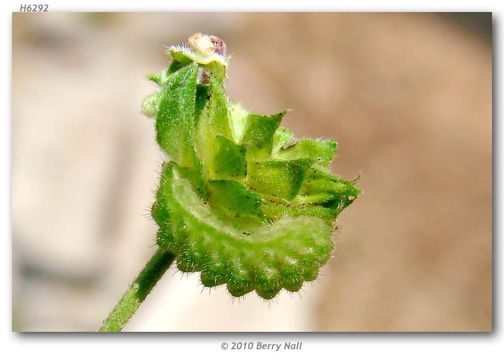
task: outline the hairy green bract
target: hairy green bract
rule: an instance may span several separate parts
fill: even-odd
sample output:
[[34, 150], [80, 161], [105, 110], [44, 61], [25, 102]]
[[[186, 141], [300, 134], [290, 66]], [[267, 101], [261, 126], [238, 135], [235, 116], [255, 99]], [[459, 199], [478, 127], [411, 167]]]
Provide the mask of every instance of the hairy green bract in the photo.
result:
[[331, 173], [329, 167], [338, 147], [336, 141], [321, 139], [296, 139], [291, 131], [280, 126], [286, 111], [270, 115], [263, 115], [250, 112], [237, 103], [229, 100], [225, 92], [224, 83], [228, 61], [225, 43], [215, 36], [196, 34], [189, 39], [189, 46], [169, 47], [172, 60], [168, 68], [160, 73], [147, 76], [159, 86], [159, 90], [144, 100], [143, 111], [146, 115], [155, 118], [156, 140], [170, 160], [164, 163], [152, 215], [159, 227], [157, 241], [161, 248], [175, 255], [178, 269], [185, 272], [200, 272], [203, 285], [209, 287], [225, 285], [231, 294], [238, 297], [254, 291], [262, 298], [271, 299], [283, 289], [296, 293], [306, 282], [316, 280], [320, 268], [329, 260], [333, 246], [331, 237], [337, 215], [357, 198], [359, 193], [354, 180], [345, 180]]

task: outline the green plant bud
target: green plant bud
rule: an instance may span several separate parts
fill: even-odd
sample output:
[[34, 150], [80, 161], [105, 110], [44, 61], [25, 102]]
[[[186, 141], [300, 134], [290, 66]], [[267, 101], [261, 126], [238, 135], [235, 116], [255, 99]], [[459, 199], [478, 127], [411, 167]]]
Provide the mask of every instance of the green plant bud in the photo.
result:
[[338, 144], [334, 140], [312, 139], [295, 139], [291, 131], [279, 125], [287, 111], [271, 115], [253, 114], [227, 98], [223, 84], [228, 64], [225, 42], [214, 36], [195, 34], [190, 38], [188, 47], [177, 46], [169, 48], [172, 60], [168, 68], [158, 75], [149, 75], [148, 78], [160, 86], [159, 90], [145, 100], [141, 108], [147, 116], [155, 117], [156, 141], [170, 159], [164, 164], [155, 203], [152, 208], [152, 215], [159, 227], [157, 241], [160, 247], [175, 254], [178, 269], [188, 272], [201, 272], [201, 283], [208, 287], [225, 285], [232, 296], [242, 296], [254, 290], [261, 298], [272, 299], [283, 289], [293, 292], [299, 291], [305, 282], [315, 280], [321, 267], [329, 260], [333, 246], [331, 237], [337, 215], [357, 198], [360, 192], [352, 181], [342, 179], [331, 173], [328, 167], [337, 150]]

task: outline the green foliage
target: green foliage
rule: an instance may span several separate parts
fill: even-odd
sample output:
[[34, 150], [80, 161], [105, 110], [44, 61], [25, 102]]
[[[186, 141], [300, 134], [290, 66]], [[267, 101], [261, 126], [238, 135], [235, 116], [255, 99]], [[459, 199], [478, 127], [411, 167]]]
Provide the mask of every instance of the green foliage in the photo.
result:
[[210, 51], [179, 47], [171, 47], [170, 51], [173, 60], [168, 69], [157, 75], [148, 75], [150, 79], [160, 86], [159, 91], [147, 98], [143, 105], [144, 114], [156, 118], [156, 139], [162, 150], [170, 157], [170, 161], [164, 164], [160, 183], [151, 213], [159, 226], [157, 241], [161, 248], [176, 255], [177, 266], [182, 271], [200, 271], [203, 285], [210, 287], [225, 284], [232, 296], [241, 296], [254, 290], [262, 298], [271, 299], [283, 288], [294, 292], [299, 290], [304, 282], [316, 279], [319, 270], [329, 259], [333, 246], [331, 235], [336, 216], [360, 194], [354, 182], [342, 179], [329, 172], [329, 165], [337, 150], [336, 141], [317, 139], [294, 139], [292, 132], [279, 126], [286, 111], [268, 116], [251, 113], [227, 98], [223, 85], [225, 73], [228, 62], [224, 55]]

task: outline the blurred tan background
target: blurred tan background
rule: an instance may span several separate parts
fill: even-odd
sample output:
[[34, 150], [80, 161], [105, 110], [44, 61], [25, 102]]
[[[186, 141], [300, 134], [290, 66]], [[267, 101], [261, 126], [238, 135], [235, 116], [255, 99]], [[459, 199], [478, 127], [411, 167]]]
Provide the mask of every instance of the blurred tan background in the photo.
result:
[[125, 330], [136, 331], [486, 331], [492, 330], [492, 73], [491, 20], [490, 14], [381, 14], [111, 13], [91, 14], [65, 13], [13, 14], [13, 19], [12, 173], [13, 249], [13, 329], [17, 331], [95, 331], [154, 250], [156, 226], [149, 216], [162, 158], [154, 139], [153, 122], [139, 113], [141, 100], [155, 89], [143, 76], [163, 69], [169, 63], [163, 46], [182, 42], [194, 32], [212, 33], [225, 39], [232, 57], [227, 86], [230, 95], [255, 112], [270, 113], [289, 108], [294, 110], [283, 121], [299, 136], [336, 138], [340, 143], [340, 154], [332, 165], [335, 172], [349, 179], [361, 173], [362, 196], [339, 217], [335, 253], [318, 281], [305, 287], [300, 295], [283, 294], [270, 304], [252, 295], [234, 302], [224, 289], [202, 290], [196, 274], [188, 276], [169, 270]]

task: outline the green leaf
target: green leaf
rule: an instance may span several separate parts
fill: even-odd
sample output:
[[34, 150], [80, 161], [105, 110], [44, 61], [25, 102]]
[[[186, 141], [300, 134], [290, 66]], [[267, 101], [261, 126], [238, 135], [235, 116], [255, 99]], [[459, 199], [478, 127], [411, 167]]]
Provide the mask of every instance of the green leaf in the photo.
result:
[[330, 207], [326, 207], [318, 204], [286, 204], [278, 202], [279, 201], [264, 200], [261, 208], [264, 214], [271, 220], [276, 221], [286, 216], [298, 217], [301, 216], [307, 216], [319, 218], [326, 220], [330, 224], [339, 211]]
[[246, 153], [246, 149], [244, 145], [239, 145], [234, 143], [225, 137], [217, 135], [214, 141], [215, 155], [212, 165], [213, 169], [213, 177], [220, 179], [233, 178], [241, 179], [245, 177], [247, 170]]
[[335, 155], [338, 146], [337, 141], [317, 139], [302, 139], [291, 145], [283, 147], [278, 150], [276, 157], [286, 160], [308, 158], [325, 166], [328, 166]]
[[206, 93], [205, 102], [200, 111], [199, 117], [197, 121], [198, 125], [196, 130], [197, 138], [195, 142], [195, 146], [196, 152], [204, 165], [204, 170], [205, 178], [208, 178], [214, 169], [214, 165], [216, 147], [214, 142], [218, 135], [227, 138], [231, 138], [231, 131], [229, 121], [229, 114], [227, 106], [227, 99], [224, 92], [222, 81], [212, 76]]
[[196, 89], [197, 65], [189, 65], [170, 75], [166, 85], [163, 89], [163, 94], [156, 120], [156, 138], [161, 148], [174, 160], [183, 166], [194, 166], [194, 161], [193, 138], [192, 134], [194, 129], [195, 117], [195, 101]]
[[216, 135], [221, 135], [230, 138], [232, 137], [230, 126], [228, 107], [228, 100], [225, 93], [222, 80], [216, 77], [212, 76], [209, 81], [208, 94], [209, 99], [207, 105], [207, 113], [203, 115], [205, 118], [204, 127], [203, 129], [207, 132], [212, 132]]
[[252, 161], [248, 163], [247, 178], [247, 184], [251, 189], [264, 195], [288, 200], [292, 200], [298, 193], [303, 181], [305, 173], [314, 161], [307, 159], [297, 159], [299, 160], [277, 161], [266, 161], [262, 162], [256, 161]]
[[208, 182], [209, 194], [209, 199], [211, 206], [232, 219], [235, 224], [242, 227], [246, 221], [248, 225], [257, 224], [266, 220], [265, 216], [261, 209], [261, 205], [262, 201], [260, 196], [256, 193], [248, 189], [244, 185], [232, 180], [213, 180]]
[[246, 121], [246, 125], [243, 137], [240, 143], [247, 145], [247, 156], [251, 159], [259, 159], [266, 158], [271, 155], [273, 144], [273, 138], [275, 133], [278, 128], [280, 123], [286, 112], [283, 112], [269, 116], [265, 116], [254, 114], [248, 114]]
[[338, 210], [338, 213], [353, 202], [359, 196], [360, 191], [355, 185], [355, 181], [351, 181], [340, 178], [335, 175], [330, 173], [326, 170], [313, 167], [307, 172], [303, 184], [296, 202], [300, 204], [320, 204], [326, 207], [330, 207]]

